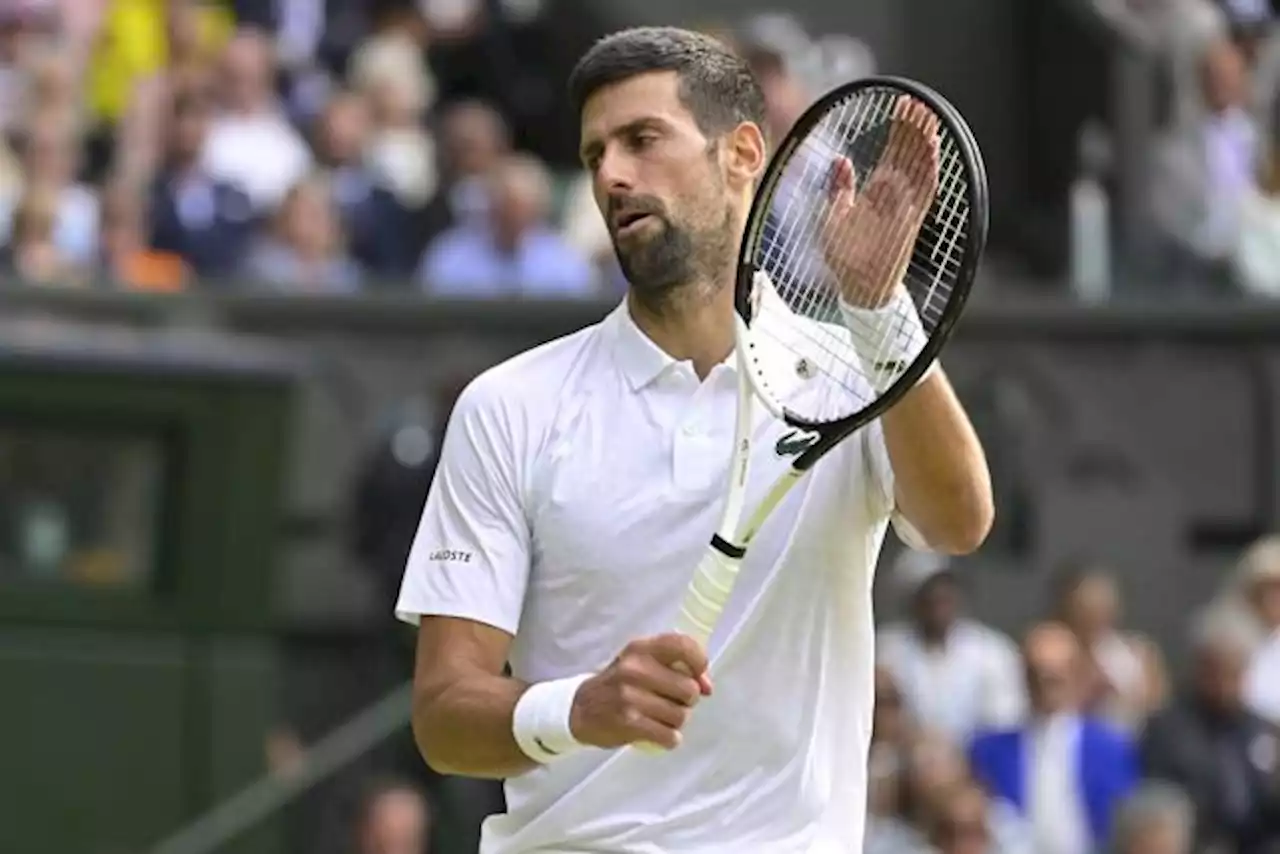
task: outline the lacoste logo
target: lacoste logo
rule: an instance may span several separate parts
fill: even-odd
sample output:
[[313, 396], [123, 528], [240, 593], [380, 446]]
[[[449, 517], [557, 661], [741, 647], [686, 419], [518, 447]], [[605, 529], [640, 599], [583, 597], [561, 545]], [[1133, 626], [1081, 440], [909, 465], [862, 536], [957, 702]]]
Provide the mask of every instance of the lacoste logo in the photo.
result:
[[815, 432], [792, 429], [782, 435], [777, 442], [775, 449], [778, 456], [783, 457], [796, 456], [807, 450], [819, 440], [820, 436]]

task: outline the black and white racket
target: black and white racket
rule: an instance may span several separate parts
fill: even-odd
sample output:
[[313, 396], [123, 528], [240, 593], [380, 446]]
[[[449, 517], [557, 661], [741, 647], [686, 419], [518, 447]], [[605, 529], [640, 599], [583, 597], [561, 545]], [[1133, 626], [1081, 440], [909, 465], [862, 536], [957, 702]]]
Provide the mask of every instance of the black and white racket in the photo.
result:
[[[988, 235], [988, 190], [984, 165], [972, 133], [956, 109], [934, 90], [910, 80], [879, 76], [850, 83], [829, 92], [806, 111], [772, 157], [756, 195], [740, 252], [736, 286], [738, 394], [733, 456], [723, 516], [682, 603], [677, 628], [706, 646], [732, 591], [742, 561], [760, 527], [798, 479], [836, 445], [901, 400], [933, 365], [962, 312]], [[758, 504], [743, 518], [755, 401], [793, 429], [786, 439], [799, 454]]]

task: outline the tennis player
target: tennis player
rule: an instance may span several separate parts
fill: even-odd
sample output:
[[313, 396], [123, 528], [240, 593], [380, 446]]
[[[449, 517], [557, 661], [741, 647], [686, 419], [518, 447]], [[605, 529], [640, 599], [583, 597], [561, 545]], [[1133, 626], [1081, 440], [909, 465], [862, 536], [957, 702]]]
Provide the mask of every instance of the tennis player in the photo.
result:
[[[717, 40], [674, 28], [642, 28], [617, 33], [598, 42], [576, 66], [570, 88], [580, 110], [582, 159], [630, 287], [626, 300], [601, 323], [517, 356], [476, 378], [456, 402], [396, 608], [401, 618], [419, 623], [413, 730], [426, 761], [441, 773], [505, 779], [508, 811], [484, 822], [481, 854], [612, 852], [639, 854], [820, 854], [861, 851], [873, 693], [872, 571], [891, 517], [914, 543], [953, 554], [979, 546], [992, 523], [992, 498], [983, 451], [944, 374], [935, 370], [879, 421], [835, 449], [790, 493], [756, 538], [708, 652], [668, 628], [716, 521], [730, 457], [735, 406], [733, 277], [738, 245], [766, 154], [762, 92], [745, 64]], [[892, 262], [915, 237], [904, 233], [901, 247], [868, 242], [834, 265], [866, 278], [859, 286], [880, 301], [896, 287]], [[781, 423], [762, 416], [751, 479], [771, 483], [799, 450]], [[846, 223], [867, 216], [908, 216], [921, 188], [904, 186], [869, 212], [850, 199]], [[628, 746], [650, 741], [667, 749], [654, 754]]]

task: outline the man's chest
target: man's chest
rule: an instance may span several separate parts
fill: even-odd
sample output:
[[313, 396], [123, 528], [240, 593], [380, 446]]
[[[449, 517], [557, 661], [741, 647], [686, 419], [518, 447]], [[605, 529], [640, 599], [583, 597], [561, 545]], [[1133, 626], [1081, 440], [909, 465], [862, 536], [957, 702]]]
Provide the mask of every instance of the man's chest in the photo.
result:
[[[727, 393], [599, 402], [563, 419], [544, 451], [530, 485], [530, 519], [534, 556], [531, 590], [535, 601], [557, 600], [563, 608], [571, 598], [598, 613], [665, 625], [720, 520], [727, 488], [734, 429], [734, 401], [731, 388]], [[756, 589], [773, 566], [783, 559], [801, 526], [820, 531], [839, 515], [844, 498], [838, 485], [847, 482], [848, 458], [837, 452], [802, 479], [773, 513], [757, 537], [743, 566], [740, 587]], [[753, 424], [750, 469], [745, 505], [749, 513], [803, 448], [788, 426], [760, 411]]]

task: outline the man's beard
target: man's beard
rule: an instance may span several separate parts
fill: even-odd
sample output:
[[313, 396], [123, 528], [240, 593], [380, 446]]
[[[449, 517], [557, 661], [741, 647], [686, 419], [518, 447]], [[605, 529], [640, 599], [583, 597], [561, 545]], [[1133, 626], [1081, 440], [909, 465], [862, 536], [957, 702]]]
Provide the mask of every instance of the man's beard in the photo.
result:
[[647, 293], [657, 294], [671, 290], [694, 278], [697, 272], [694, 268], [695, 252], [694, 240], [688, 230], [673, 223], [663, 214], [649, 214], [660, 223], [652, 235], [645, 235], [621, 244], [617, 237], [613, 238], [614, 247], [622, 272], [632, 287]]
[[627, 242], [621, 241], [612, 233], [614, 247], [622, 272], [633, 289], [641, 294], [661, 296], [684, 285], [705, 279], [704, 285], [714, 285], [733, 248], [729, 211], [725, 210], [723, 222], [712, 228], [694, 228], [674, 222], [658, 204], [648, 204], [642, 209], [658, 222], [651, 234], [638, 235]]

